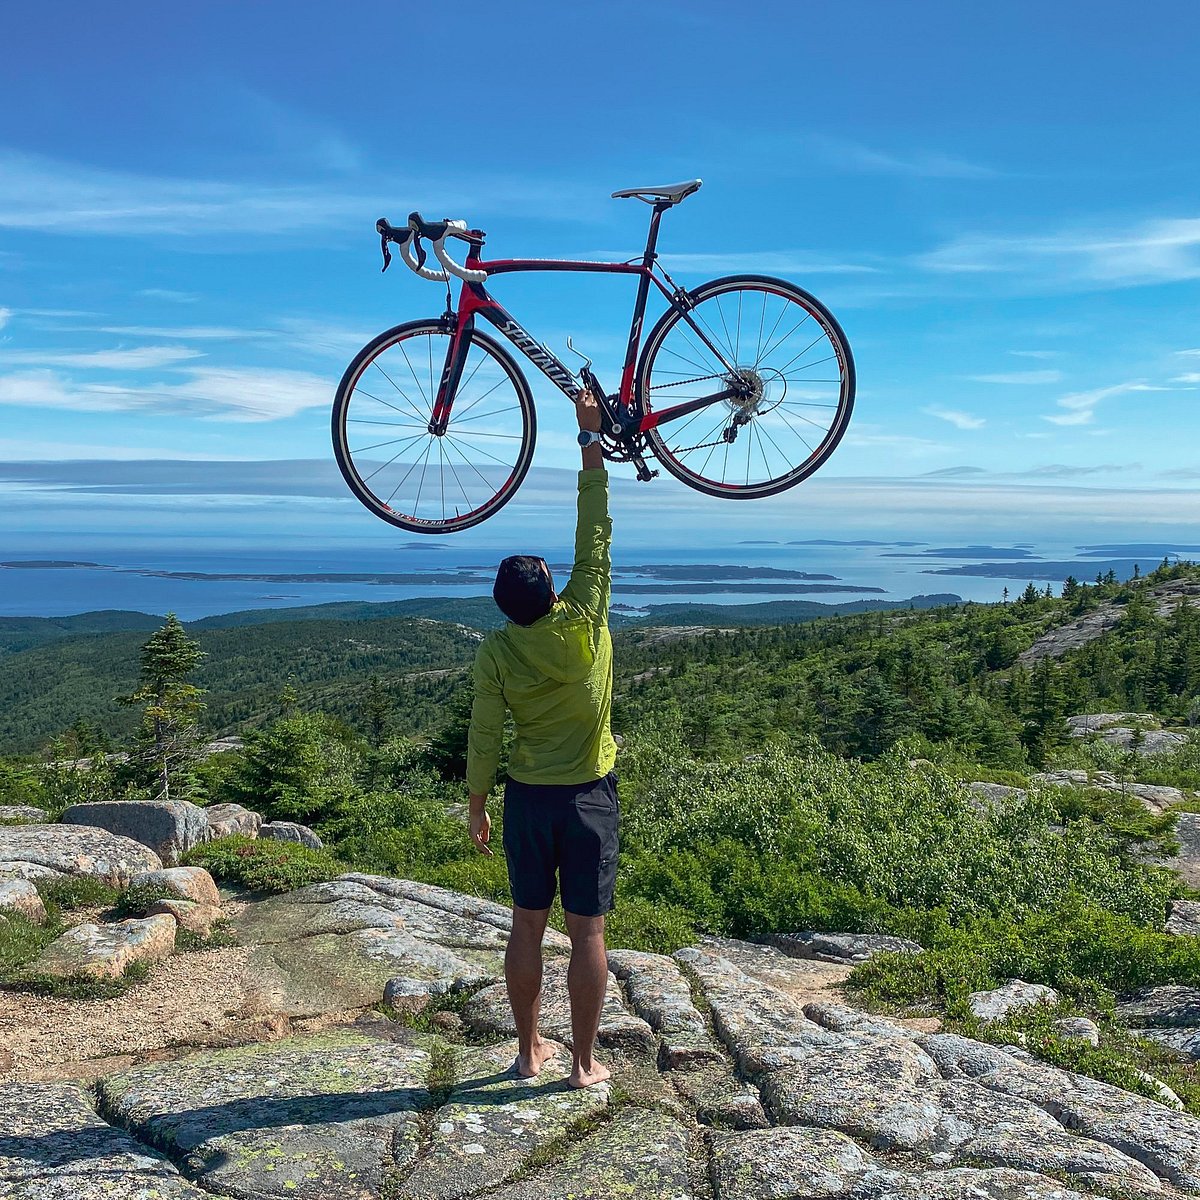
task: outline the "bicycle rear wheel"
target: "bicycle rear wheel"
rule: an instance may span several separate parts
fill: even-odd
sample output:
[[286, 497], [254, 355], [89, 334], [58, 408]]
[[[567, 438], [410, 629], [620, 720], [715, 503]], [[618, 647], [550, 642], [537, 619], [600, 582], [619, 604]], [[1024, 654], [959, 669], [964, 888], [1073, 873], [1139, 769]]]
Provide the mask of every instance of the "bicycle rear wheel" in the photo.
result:
[[665, 408], [737, 385], [746, 393], [744, 398], [724, 400], [646, 432], [650, 450], [669, 472], [691, 487], [714, 496], [749, 499], [774, 495], [803, 481], [827, 460], [844, 434], [852, 412], [855, 389], [854, 362], [844, 334], [832, 314], [808, 292], [782, 279], [747, 275], [711, 280], [690, 293], [689, 317], [720, 352], [718, 358], [677, 309], [668, 309], [648, 336], [638, 373], [646, 411]]
[[518, 366], [499, 344], [478, 330], [473, 331], [447, 427], [441, 435], [428, 430], [451, 337], [450, 330], [438, 320], [407, 322], [381, 334], [360, 351], [346, 371], [336, 392], [332, 415], [332, 437], [337, 464], [354, 494], [376, 516], [407, 531], [432, 534], [458, 532], [486, 520], [506, 504], [522, 483], [532, 459], [536, 435], [536, 420], [530, 388]]

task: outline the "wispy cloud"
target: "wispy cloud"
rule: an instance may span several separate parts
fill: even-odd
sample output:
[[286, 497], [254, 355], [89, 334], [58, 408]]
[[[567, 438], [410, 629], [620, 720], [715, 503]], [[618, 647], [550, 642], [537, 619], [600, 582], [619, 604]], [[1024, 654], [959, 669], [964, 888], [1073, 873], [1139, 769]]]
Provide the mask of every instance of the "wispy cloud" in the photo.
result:
[[1027, 283], [1058, 290], [1077, 287], [1103, 288], [1162, 283], [1200, 278], [1200, 217], [1149, 220], [1123, 229], [1095, 230], [1070, 229], [1039, 236], [976, 234], [963, 235], [916, 259], [918, 266], [932, 272], [951, 275], [990, 274], [1020, 277]]
[[1191, 385], [1200, 384], [1200, 372], [1190, 372], [1171, 378], [1170, 382], [1174, 383]]
[[260, 329], [219, 326], [174, 326], [106, 325], [94, 328], [98, 332], [122, 336], [155, 338], [159, 337], [192, 340], [242, 340], [262, 338], [267, 332]]
[[1023, 350], [1013, 349], [1008, 351], [1011, 356], [1042, 360], [1053, 358], [1059, 356], [1059, 351], [1040, 349], [1042, 350]]
[[146, 236], [168, 234], [182, 239], [221, 234], [272, 238], [323, 229], [353, 228], [365, 231], [378, 214], [379, 196], [403, 194], [411, 207], [458, 213], [474, 221], [500, 213], [537, 216], [543, 219], [577, 221], [598, 210], [601, 193], [566, 180], [499, 176], [482, 179], [477, 173], [463, 178], [406, 175], [400, 178], [363, 178], [355, 185], [333, 189], [325, 181], [270, 185], [249, 179], [233, 181], [150, 175], [104, 169], [0, 148], [0, 228], [41, 230], [83, 236]]
[[1004, 373], [972, 375], [968, 377], [971, 381], [990, 384], [1023, 386], [1028, 385], [1051, 384], [1062, 380], [1063, 374], [1060, 370], [1048, 369]]
[[995, 178], [1000, 174], [994, 168], [936, 151], [926, 150], [884, 150], [849, 140], [823, 135], [813, 135], [804, 140], [829, 164], [843, 170], [920, 178], [973, 180]]
[[984, 418], [960, 411], [930, 406], [921, 410], [926, 414], [947, 422], [962, 430], [975, 430], [983, 427], [987, 422]]
[[866, 423], [851, 426], [842, 443], [846, 446], [855, 446], [863, 448], [886, 448], [917, 455], [944, 451], [950, 448], [942, 443], [919, 437], [891, 432], [877, 425]]
[[204, 367], [185, 370], [181, 381], [140, 385], [82, 383], [47, 369], [0, 375], [0, 404], [90, 412], [120, 412], [153, 409], [235, 421], [268, 421], [288, 417], [307, 409], [327, 406], [330, 402], [329, 379], [304, 372], [255, 368], [226, 368]]
[[143, 370], [160, 368], [203, 356], [200, 351], [184, 346], [148, 346], [134, 348], [72, 353], [41, 351], [0, 351], [0, 365], [32, 365], [48, 367], [71, 367], [101, 370]]
[[169, 289], [153, 287], [139, 290], [137, 294], [145, 298], [185, 304], [193, 303], [201, 299], [197, 294]]
[[13, 315], [13, 310], [6, 307], [0, 307], [0, 329], [2, 329], [9, 321]]
[[1044, 415], [1042, 419], [1060, 426], [1077, 426], [1089, 424], [1093, 421], [1096, 407], [1100, 402], [1122, 394], [1136, 392], [1159, 391], [1166, 389], [1141, 382], [1129, 382], [1102, 388], [1070, 394], [1062, 397], [1056, 402], [1059, 407], [1068, 411], [1063, 413]]

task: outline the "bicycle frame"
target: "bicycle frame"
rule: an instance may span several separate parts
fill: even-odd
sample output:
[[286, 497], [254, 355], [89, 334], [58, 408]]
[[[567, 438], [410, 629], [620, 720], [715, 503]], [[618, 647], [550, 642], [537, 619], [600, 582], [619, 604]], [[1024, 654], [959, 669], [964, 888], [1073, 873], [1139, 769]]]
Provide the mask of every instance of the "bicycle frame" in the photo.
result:
[[[655, 273], [657, 240], [661, 215], [667, 208], [655, 205], [642, 261], [600, 262], [581, 260], [532, 259], [483, 260], [479, 257], [480, 243], [472, 241], [465, 265], [468, 269], [486, 271], [488, 276], [519, 272], [540, 271], [622, 274], [638, 276], [639, 282], [615, 411], [605, 396], [598, 397], [609, 426], [606, 432], [620, 440], [628, 440], [659, 425], [742, 394], [732, 387], [654, 412], [646, 411], [645, 398], [635, 393], [635, 376], [645, 311], [651, 284], [657, 287], [670, 307], [676, 310], [730, 373], [736, 373], [736, 364], [731, 364], [690, 316], [686, 292], [676, 285], [672, 291]], [[444, 433], [449, 424], [454, 398], [463, 371], [476, 316], [487, 320], [573, 402], [581, 390], [569, 368], [519, 324], [505, 308], [489, 294], [484, 283], [463, 282], [456, 311], [445, 314], [454, 327], [429, 427], [430, 433]]]

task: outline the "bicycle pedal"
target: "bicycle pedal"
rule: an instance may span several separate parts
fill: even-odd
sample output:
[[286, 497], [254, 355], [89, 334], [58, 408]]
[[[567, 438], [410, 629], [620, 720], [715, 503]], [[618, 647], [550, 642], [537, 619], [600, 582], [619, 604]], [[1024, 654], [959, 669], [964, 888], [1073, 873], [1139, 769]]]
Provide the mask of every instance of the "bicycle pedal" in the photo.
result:
[[644, 467], [640, 467], [637, 473], [637, 480], [643, 482], [647, 482], [658, 476], [659, 472], [656, 468], [654, 471]]

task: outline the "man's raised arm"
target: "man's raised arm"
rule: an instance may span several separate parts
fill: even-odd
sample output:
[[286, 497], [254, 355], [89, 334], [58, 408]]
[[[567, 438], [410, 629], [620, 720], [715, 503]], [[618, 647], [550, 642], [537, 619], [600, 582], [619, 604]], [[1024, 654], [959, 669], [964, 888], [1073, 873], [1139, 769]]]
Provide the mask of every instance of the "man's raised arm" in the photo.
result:
[[[574, 563], [570, 579], [560, 598], [595, 621], [607, 621], [611, 587], [611, 544], [612, 524], [608, 509], [608, 478], [600, 443], [596, 441], [582, 448], [582, 469], [579, 475], [578, 509]], [[580, 430], [599, 433], [601, 415], [597, 400], [587, 391], [581, 393], [576, 403]]]

